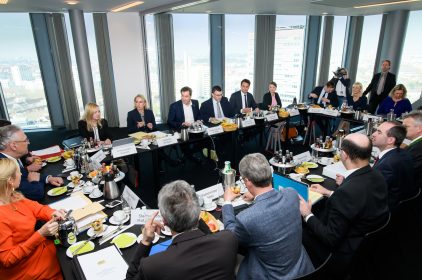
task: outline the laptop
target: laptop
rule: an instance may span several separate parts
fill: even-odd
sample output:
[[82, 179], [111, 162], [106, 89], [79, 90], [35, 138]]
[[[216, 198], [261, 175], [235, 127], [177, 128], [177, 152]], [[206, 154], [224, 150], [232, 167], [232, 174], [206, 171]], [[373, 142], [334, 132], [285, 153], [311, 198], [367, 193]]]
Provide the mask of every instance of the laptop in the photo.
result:
[[62, 141], [62, 145], [67, 149], [77, 148], [77, 147], [81, 146], [82, 140], [83, 142], [83, 137], [79, 136], [75, 137]]

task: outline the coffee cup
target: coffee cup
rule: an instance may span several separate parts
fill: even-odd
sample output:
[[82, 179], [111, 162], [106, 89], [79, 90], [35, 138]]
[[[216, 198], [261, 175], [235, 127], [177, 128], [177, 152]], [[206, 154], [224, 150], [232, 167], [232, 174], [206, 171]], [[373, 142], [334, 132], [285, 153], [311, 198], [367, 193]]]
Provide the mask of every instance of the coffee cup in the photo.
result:
[[94, 187], [93, 185], [89, 185], [85, 184], [83, 188], [83, 190], [85, 193], [89, 193], [93, 192], [94, 188]]
[[119, 222], [123, 221], [126, 217], [126, 215], [124, 211], [122, 210], [118, 210], [113, 213], [113, 217], [115, 220], [115, 221]]
[[74, 160], [71, 158], [67, 159], [66, 159], [64, 163], [66, 164], [64, 165], [71, 167], [69, 166], [74, 166], [75, 164]]
[[79, 177], [79, 175], [80, 175], [78, 171], [73, 171], [71, 172], [70, 173], [70, 177]]
[[203, 202], [203, 206], [204, 208], [208, 208], [212, 207], [212, 199], [207, 197], [204, 197]]
[[96, 188], [94, 189], [93, 189], [91, 193], [92, 195], [97, 197], [102, 195], [102, 192], [98, 189], [100, 188]]

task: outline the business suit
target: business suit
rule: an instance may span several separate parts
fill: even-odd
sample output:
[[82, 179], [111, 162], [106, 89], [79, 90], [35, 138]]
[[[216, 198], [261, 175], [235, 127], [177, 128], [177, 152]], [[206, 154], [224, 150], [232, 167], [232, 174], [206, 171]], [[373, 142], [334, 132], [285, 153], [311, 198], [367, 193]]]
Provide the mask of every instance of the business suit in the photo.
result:
[[347, 97], [348, 105], [353, 107], [353, 110], [362, 111], [367, 109], [368, 105], [367, 103], [368, 103], [367, 99], [365, 96], [361, 96], [357, 101], [354, 101], [352, 96], [350, 95], [348, 96]]
[[[19, 164], [20, 168], [20, 171], [22, 175], [20, 184], [18, 190], [20, 192], [27, 198], [31, 200], [39, 201], [43, 200], [45, 193], [45, 189], [44, 191], [46, 178], [48, 176], [42, 175], [40, 176], [40, 180], [37, 182], [29, 182], [28, 179], [28, 171], [23, 166]], [[6, 154], [0, 153], [0, 158], [7, 158]]]
[[[263, 97], [262, 108], [264, 110], [268, 110], [270, 105], [271, 105], [272, 101], [272, 97], [270, 92], [266, 92]], [[275, 94], [275, 98], [278, 106], [282, 107], [282, 103], [278, 93], [276, 91]]]
[[319, 258], [319, 262], [323, 259], [322, 255], [333, 252], [330, 268], [331, 272], [335, 274], [342, 274], [348, 271], [354, 254], [361, 242], [365, 234], [378, 228], [385, 223], [388, 216], [387, 186], [381, 174], [377, 171], [372, 170], [370, 166], [368, 165], [357, 170], [350, 174], [328, 199], [324, 209], [319, 217], [311, 216], [305, 224], [303, 236], [303, 243], [309, 254], [313, 260]]
[[[230, 105], [231, 104], [235, 114], [239, 114], [241, 110], [242, 108], [243, 110], [242, 103], [242, 98], [244, 98], [243, 92], [242, 94], [241, 91], [237, 91], [232, 94], [229, 101], [230, 101]], [[248, 92], [246, 95], [247, 100], [247, 104], [246, 108], [251, 108], [254, 110], [257, 106], [257, 105], [252, 94]]]
[[[331, 105], [336, 108], [338, 105], [339, 107], [337, 94], [335, 90], [332, 91], [332, 92], [328, 94], [327, 99], [331, 100], [330, 101], [326, 106]], [[315, 87], [314, 90], [310, 93], [314, 93], [319, 96], [318, 97], [318, 98], [313, 98], [312, 102], [315, 104], [317, 104], [318, 100], [321, 93], [324, 87], [320, 86], [319, 87]], [[321, 103], [319, 105], [323, 106], [322, 100]], [[312, 99], [311, 97], [308, 98]]]
[[[103, 119], [101, 119], [102, 128], [98, 126], [98, 130], [100, 141], [104, 141], [107, 139], [113, 140], [110, 132], [109, 129], [107, 120]], [[88, 132], [87, 126], [87, 122], [84, 120], [80, 120], [78, 123], [78, 128], [80, 136], [89, 140], [89, 138], [93, 138], [94, 140], [94, 133], [92, 130]]]
[[126, 279], [130, 280], [137, 279], [159, 280], [172, 279], [194, 280], [199, 279], [234, 279], [234, 271], [236, 259], [237, 245], [237, 241], [233, 234], [227, 231], [222, 231], [215, 234], [206, 234], [200, 230], [196, 229], [182, 233], [176, 236], [167, 250], [148, 257], [152, 246], [146, 246], [140, 243], [131, 261], [127, 272]]
[[237, 279], [291, 279], [310, 272], [314, 270], [311, 262], [302, 244], [301, 235], [302, 232], [299, 208], [299, 202], [297, 192], [289, 188], [278, 191], [272, 190], [258, 196], [250, 207], [242, 211], [235, 218], [233, 205], [223, 205], [223, 217], [225, 229], [232, 231], [236, 235], [240, 246], [244, 246], [248, 251], [239, 268]]
[[374, 164], [373, 168], [381, 172], [388, 186], [388, 202], [390, 210], [392, 210], [397, 206], [400, 201], [415, 195], [417, 189], [414, 180], [414, 171], [412, 167], [412, 159], [408, 151], [398, 148], [389, 151], [385, 154]]
[[[202, 119], [206, 122], [208, 122], [211, 117], [216, 117], [215, 115], [213, 102], [213, 98], [211, 96], [211, 98], [207, 100], [202, 103], [200, 108], [200, 112]], [[226, 97], [222, 97], [220, 101], [221, 110], [225, 117], [230, 118], [234, 117], [234, 113], [231, 105]]]
[[[135, 109], [128, 112], [127, 119], [127, 128], [129, 133], [135, 133], [133, 132], [143, 131], [147, 132], [154, 131], [156, 127], [156, 123], [154, 115], [152, 110], [148, 109], [144, 109], [144, 119], [142, 120], [142, 119], [141, 115], [137, 109], [135, 107]], [[137, 127], [137, 123], [143, 121], [145, 124], [143, 127], [139, 128]], [[147, 126], [148, 123], [152, 123], [153, 127], [150, 130]]]
[[[183, 104], [181, 100], [180, 100], [171, 104], [169, 109], [168, 120], [167, 122], [170, 127], [177, 130], [180, 130], [183, 122], [185, 122], [185, 117], [183, 108]], [[197, 100], [191, 99], [192, 109], [193, 113], [194, 121], [200, 120], [201, 118], [200, 112], [199, 109], [199, 104]]]
[[409, 153], [411, 156], [414, 168], [414, 169], [415, 178], [414, 183], [419, 185], [418, 186], [422, 188], [422, 185], [420, 181], [415, 179], [420, 176], [422, 173], [422, 138], [419, 138], [419, 139], [409, 145], [406, 149]]
[[363, 96], [365, 96], [370, 92], [371, 94], [369, 100], [368, 112], [374, 114], [379, 104], [385, 99], [396, 84], [396, 75], [389, 72], [387, 72], [387, 75], [384, 84], [383, 90], [380, 95], [377, 94], [378, 84], [382, 73], [378, 73], [374, 75], [370, 83], [366, 89], [363, 93]]

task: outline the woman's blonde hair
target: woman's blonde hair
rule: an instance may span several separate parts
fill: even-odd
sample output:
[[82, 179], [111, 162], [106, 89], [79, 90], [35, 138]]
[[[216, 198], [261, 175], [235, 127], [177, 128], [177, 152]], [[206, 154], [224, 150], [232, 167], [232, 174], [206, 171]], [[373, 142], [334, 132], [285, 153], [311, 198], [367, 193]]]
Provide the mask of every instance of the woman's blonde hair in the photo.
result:
[[143, 102], [144, 101], [145, 103], [144, 109], [145, 107], [145, 109], [149, 109], [149, 105], [147, 100], [144, 95], [139, 94], [135, 96], [134, 99], [134, 106], [136, 109], [136, 100], [137, 98], [141, 98]]
[[[358, 82], [355, 82], [352, 86], [353, 89], [353, 86], [359, 86], [360, 88], [360, 92], [359, 96], [360, 98], [363, 94], [363, 87], [362, 83]], [[353, 95], [353, 91], [352, 89], [352, 93]]]
[[16, 173], [19, 169], [19, 165], [18, 165], [16, 160], [11, 159], [7, 158], [3, 158], [1, 159], [0, 160], [0, 197], [10, 197], [12, 202], [20, 200], [24, 198], [22, 194], [18, 192], [13, 189], [8, 188], [9, 184], [9, 180], [16, 177]]
[[97, 104], [93, 103], [87, 103], [85, 106], [85, 110], [81, 120], [84, 120], [87, 124], [87, 129], [88, 131], [92, 131], [95, 126], [102, 128], [100, 127], [102, 127], [101, 120], [102, 120], [101, 117], [98, 121], [94, 121], [93, 119], [93, 115], [97, 108], [99, 108], [99, 106]]
[[393, 97], [394, 93], [398, 90], [402, 90], [403, 92], [403, 98], [402, 96], [403, 100], [405, 97], [406, 99], [407, 91], [406, 87], [402, 84], [398, 84], [390, 91], [389, 96], [392, 97]]

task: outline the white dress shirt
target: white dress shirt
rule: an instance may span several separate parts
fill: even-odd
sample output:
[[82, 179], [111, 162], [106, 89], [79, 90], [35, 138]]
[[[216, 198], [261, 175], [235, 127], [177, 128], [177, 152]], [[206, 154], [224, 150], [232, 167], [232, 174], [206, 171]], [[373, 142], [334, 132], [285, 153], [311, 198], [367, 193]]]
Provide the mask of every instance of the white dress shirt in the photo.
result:
[[183, 102], [183, 108], [185, 120], [185, 122], [192, 123], [194, 123], [194, 118], [192, 106], [192, 102], [191, 102], [187, 105], [186, 106]]
[[217, 107], [219, 106], [220, 107], [221, 117], [221, 118], [225, 118], [224, 113], [221, 106], [221, 101], [219, 102], [217, 102], [213, 97], [212, 101], [213, 103], [214, 115], [217, 119], [218, 117], [218, 111]]

